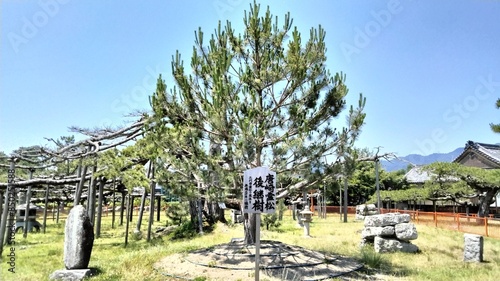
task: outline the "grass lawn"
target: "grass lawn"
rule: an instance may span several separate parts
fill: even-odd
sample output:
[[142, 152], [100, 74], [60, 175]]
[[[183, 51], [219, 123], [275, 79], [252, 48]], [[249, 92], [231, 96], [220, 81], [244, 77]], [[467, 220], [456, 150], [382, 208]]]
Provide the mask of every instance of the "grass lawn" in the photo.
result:
[[[417, 224], [419, 238], [413, 241], [422, 251], [416, 254], [395, 253], [387, 254], [378, 254], [366, 249], [359, 249], [360, 234], [363, 224], [350, 217], [348, 223], [340, 222], [339, 215], [329, 214], [327, 220], [315, 217], [311, 226], [311, 238], [304, 238], [302, 229], [298, 228], [290, 216], [285, 216], [279, 231], [261, 229], [261, 239], [278, 241], [328, 253], [355, 257], [366, 264], [366, 271], [372, 274], [381, 273], [385, 280], [500, 280], [500, 240], [484, 237], [484, 262], [479, 264], [463, 262], [463, 233]], [[124, 225], [111, 229], [111, 216], [103, 217], [101, 237], [95, 240], [90, 265], [98, 270], [98, 275], [90, 279], [95, 281], [112, 280], [170, 280], [153, 268], [153, 264], [169, 254], [185, 252], [227, 242], [232, 238], [243, 236], [243, 225], [229, 226], [218, 224], [213, 232], [189, 239], [173, 241], [166, 237], [153, 239], [149, 244], [143, 239], [138, 241], [129, 235], [129, 245], [124, 248]], [[4, 256], [1, 263], [1, 280], [48, 280], [48, 276], [56, 270], [64, 268], [63, 259], [64, 219], [58, 224], [49, 219], [47, 233], [30, 233], [25, 240], [19, 232], [16, 236], [16, 261], [15, 273], [11, 273], [5, 257], [10, 251], [4, 246]], [[154, 228], [165, 225], [165, 221], [155, 222]], [[136, 222], [135, 217], [129, 228], [134, 230]], [[142, 231], [147, 229], [143, 224]]]

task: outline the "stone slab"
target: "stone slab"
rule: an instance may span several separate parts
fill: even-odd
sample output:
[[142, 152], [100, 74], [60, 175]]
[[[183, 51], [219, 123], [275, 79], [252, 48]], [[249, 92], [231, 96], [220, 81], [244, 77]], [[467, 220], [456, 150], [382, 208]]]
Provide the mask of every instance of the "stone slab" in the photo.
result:
[[50, 275], [49, 278], [50, 280], [71, 281], [78, 281], [82, 280], [86, 277], [90, 277], [96, 274], [96, 270], [92, 269], [73, 269], [69, 270], [67, 269], [63, 269], [61, 270], [57, 270]]
[[377, 236], [374, 240], [374, 248], [375, 252], [379, 253], [394, 252], [399, 252], [414, 253], [419, 251], [417, 250], [419, 250], [417, 246], [408, 242], [400, 241], [396, 239], [388, 239]]
[[410, 215], [408, 214], [390, 213], [386, 213], [388, 214], [384, 214], [369, 216], [367, 216], [364, 221], [364, 226], [367, 227], [380, 227], [400, 224], [401, 223], [406, 223], [410, 222]]
[[395, 234], [395, 230], [393, 226], [387, 226], [383, 227], [365, 227], [362, 231], [362, 238], [373, 238], [376, 236], [391, 236]]

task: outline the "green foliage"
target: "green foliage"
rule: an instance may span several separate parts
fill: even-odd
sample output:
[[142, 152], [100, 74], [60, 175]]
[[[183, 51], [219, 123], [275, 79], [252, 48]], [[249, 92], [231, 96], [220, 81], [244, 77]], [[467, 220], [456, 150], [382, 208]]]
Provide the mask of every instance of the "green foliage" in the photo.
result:
[[170, 202], [166, 211], [167, 216], [174, 224], [179, 225], [180, 225], [187, 220], [188, 220], [189, 216], [189, 202]]
[[[500, 124], [498, 124], [490, 123], [490, 127], [492, 131], [496, 133], [500, 133]], [[500, 99], [497, 99], [496, 104], [495, 102], [495, 106], [498, 110], [500, 107]]]
[[134, 187], [149, 187], [149, 181], [146, 175], [146, 172], [144, 168], [144, 163], [138, 160], [147, 159], [143, 149], [142, 142], [138, 142], [121, 150], [115, 148], [107, 150], [99, 154], [97, 161], [97, 165], [100, 169], [96, 176], [104, 176], [105, 178], [112, 179], [119, 178], [124, 185], [131, 190]]

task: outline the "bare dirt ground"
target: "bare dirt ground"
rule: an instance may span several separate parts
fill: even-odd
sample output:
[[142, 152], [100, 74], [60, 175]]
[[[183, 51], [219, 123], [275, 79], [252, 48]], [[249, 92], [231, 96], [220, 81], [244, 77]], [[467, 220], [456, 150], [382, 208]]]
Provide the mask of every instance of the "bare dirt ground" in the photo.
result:
[[[277, 241], [262, 241], [260, 249], [260, 268], [259, 275], [261, 280], [325, 280], [336, 278], [343, 280], [385, 280], [372, 276], [366, 275], [359, 271], [364, 266], [352, 258], [337, 256], [330, 256], [300, 247], [288, 245]], [[191, 280], [197, 279], [202, 280], [255, 280], [255, 247], [251, 245], [245, 245], [241, 240], [234, 240], [229, 243], [195, 251], [185, 254], [178, 254], [167, 256], [154, 265], [156, 270], [172, 280], [176, 279]]]

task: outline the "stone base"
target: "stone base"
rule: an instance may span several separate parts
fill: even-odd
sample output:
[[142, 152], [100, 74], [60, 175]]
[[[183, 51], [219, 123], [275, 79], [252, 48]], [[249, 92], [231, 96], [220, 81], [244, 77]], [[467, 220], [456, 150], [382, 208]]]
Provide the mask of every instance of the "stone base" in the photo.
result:
[[51, 280], [73, 281], [77, 281], [81, 280], [86, 277], [91, 277], [89, 276], [95, 275], [96, 270], [94, 269], [73, 269], [69, 270], [67, 269], [63, 269], [61, 270], [57, 270], [50, 275], [49, 278]]

